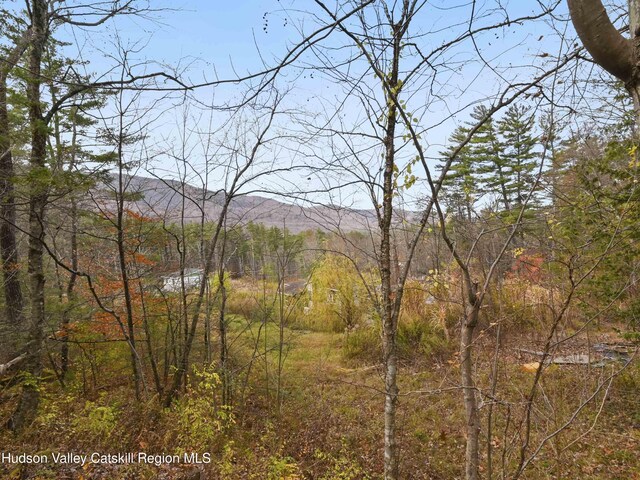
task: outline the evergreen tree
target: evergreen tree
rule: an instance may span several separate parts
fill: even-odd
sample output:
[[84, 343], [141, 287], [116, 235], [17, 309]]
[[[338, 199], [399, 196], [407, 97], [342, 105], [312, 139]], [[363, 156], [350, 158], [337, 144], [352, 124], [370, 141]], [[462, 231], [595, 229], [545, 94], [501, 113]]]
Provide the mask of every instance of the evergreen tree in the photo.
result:
[[[538, 140], [534, 135], [534, 118], [527, 107], [515, 105], [508, 109], [503, 119], [496, 121], [489, 119], [479, 128], [469, 143], [455, 156], [444, 182], [446, 202], [449, 208], [457, 212], [460, 217], [470, 218], [474, 205], [484, 193], [497, 199], [503, 211], [509, 211], [522, 205], [535, 182], [535, 172], [539, 155], [534, 149]], [[447, 159], [454, 150], [466, 137], [473, 126], [486, 117], [487, 106], [476, 106], [471, 115], [472, 120], [457, 128], [449, 139], [450, 146], [442, 155]]]
[[[463, 205], [469, 212], [481, 196], [486, 194], [497, 200], [501, 210], [508, 212], [521, 206], [535, 183], [539, 155], [535, 148], [538, 140], [534, 133], [535, 120], [526, 106], [514, 105], [508, 109], [504, 117], [497, 121], [489, 119], [479, 128], [467, 146], [458, 154], [445, 181], [445, 186], [449, 186], [448, 199], [455, 205]], [[452, 145], [449, 152], [466, 137], [471, 127], [486, 117], [488, 107], [481, 105], [474, 108], [467, 126], [459, 127], [450, 138]]]
[[535, 184], [535, 172], [538, 167], [538, 153], [534, 150], [538, 139], [533, 135], [534, 121], [534, 116], [529, 114], [529, 108], [513, 104], [507, 111], [503, 118], [497, 122], [497, 128], [501, 138], [502, 145], [500, 156], [510, 178], [506, 186], [507, 193], [513, 202], [512, 206], [518, 208], [524, 203], [529, 192]]
[[[510, 185], [511, 181], [512, 169], [508, 158], [504, 153], [504, 144], [501, 140], [497, 126], [493, 119], [488, 119], [476, 133], [470, 143], [470, 153], [473, 158], [473, 163], [478, 176], [478, 181], [480, 192], [489, 194], [497, 197], [505, 210], [510, 211], [512, 204], [512, 194]], [[475, 107], [471, 115], [474, 123], [479, 121], [487, 115], [487, 106], [481, 105]]]
[[[471, 219], [474, 204], [478, 199], [478, 193], [476, 185], [477, 180], [474, 169], [473, 158], [470, 154], [470, 146], [465, 146], [454, 158], [448, 171], [443, 183], [444, 193], [444, 201], [449, 209], [455, 212], [461, 218]], [[450, 157], [456, 148], [462, 143], [469, 133], [469, 128], [466, 126], [459, 126], [449, 138], [450, 147], [442, 154], [444, 158], [443, 162]], [[437, 167], [441, 170], [442, 166]]]

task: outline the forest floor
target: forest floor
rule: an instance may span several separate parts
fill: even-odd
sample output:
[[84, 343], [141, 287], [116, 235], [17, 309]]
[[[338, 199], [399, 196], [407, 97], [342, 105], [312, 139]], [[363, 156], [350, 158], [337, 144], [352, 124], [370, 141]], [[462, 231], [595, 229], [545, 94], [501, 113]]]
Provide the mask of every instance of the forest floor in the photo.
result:
[[[4, 462], [0, 468], [0, 479], [217, 479], [351, 479], [382, 478], [383, 374], [379, 363], [345, 359], [346, 334], [285, 329], [279, 403], [277, 392], [279, 331], [275, 325], [268, 327], [266, 343], [259, 325], [246, 325], [241, 318], [235, 319], [230, 351], [246, 372], [247, 361], [252, 362], [248, 379], [238, 380], [232, 412], [216, 407], [216, 379], [192, 392], [172, 410], [162, 410], [152, 397], [142, 403], [133, 400], [126, 376], [119, 382], [114, 371], [101, 373], [110, 379], [87, 390], [76, 373], [75, 383], [63, 389], [53, 381], [44, 387], [41, 413], [34, 428], [17, 438], [5, 432], [0, 435], [1, 452], [51, 454], [55, 452], [96, 452], [211, 453], [211, 463], [198, 464], [183, 461], [157, 465], [139, 464], [48, 464], [23, 466]], [[640, 366], [636, 358], [609, 382], [610, 374], [621, 367], [621, 362], [612, 362], [600, 367], [585, 365], [554, 365], [546, 369], [533, 413], [534, 423], [527, 457], [549, 432], [562, 431], [545, 443], [521, 479], [640, 479]], [[446, 353], [403, 363], [400, 374], [400, 396], [398, 416], [402, 479], [462, 479], [465, 448], [464, 420], [455, 348]], [[491, 444], [493, 478], [511, 478], [523, 440], [522, 433], [503, 435], [504, 429], [517, 422], [534, 375], [525, 366], [537, 360], [532, 353], [542, 348], [535, 335], [503, 336], [497, 395], [510, 402], [483, 402], [481, 410], [484, 420], [490, 407], [494, 418], [494, 436], [484, 444], [482, 475], [487, 476], [487, 444]], [[494, 337], [480, 335], [477, 342], [477, 362], [485, 372], [495, 353]], [[621, 342], [613, 331], [594, 331], [589, 339], [591, 344]], [[563, 344], [562, 355], [585, 353], [589, 346], [576, 340]], [[13, 400], [9, 396], [0, 405], [0, 413], [5, 419]], [[585, 407], [579, 407], [598, 387], [600, 392]], [[491, 379], [479, 377], [478, 384], [488, 389]]]

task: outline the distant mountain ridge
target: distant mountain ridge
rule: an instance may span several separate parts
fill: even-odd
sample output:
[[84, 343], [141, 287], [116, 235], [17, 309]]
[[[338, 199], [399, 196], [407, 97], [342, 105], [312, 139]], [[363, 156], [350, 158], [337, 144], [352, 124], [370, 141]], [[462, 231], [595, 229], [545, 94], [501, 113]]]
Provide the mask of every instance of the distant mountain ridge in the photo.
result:
[[[255, 195], [238, 195], [231, 202], [227, 215], [227, 225], [245, 225], [251, 222], [271, 227], [285, 228], [294, 233], [310, 230], [334, 231], [340, 229], [345, 232], [356, 231], [367, 231], [376, 227], [377, 221], [374, 211], [339, 207], [319, 206], [304, 206]], [[127, 175], [125, 181], [127, 197], [124, 208], [150, 218], [164, 218], [171, 222], [177, 222], [181, 220], [183, 209], [185, 222], [190, 223], [200, 222], [203, 211], [207, 221], [217, 221], [223, 201], [223, 194], [182, 183], [176, 180]], [[114, 211], [116, 206], [113, 194], [117, 177], [113, 174], [110, 179], [104, 180], [97, 184], [91, 192], [94, 202], [98, 203], [101, 209]]]

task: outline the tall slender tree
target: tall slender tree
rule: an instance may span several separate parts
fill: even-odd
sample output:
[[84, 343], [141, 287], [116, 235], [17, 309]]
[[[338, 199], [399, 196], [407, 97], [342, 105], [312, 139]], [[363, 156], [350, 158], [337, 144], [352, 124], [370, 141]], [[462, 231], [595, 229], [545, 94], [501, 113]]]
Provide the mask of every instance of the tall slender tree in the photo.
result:
[[[512, 207], [513, 200], [510, 185], [510, 180], [512, 173], [512, 167], [504, 151], [504, 145], [500, 138], [500, 133], [495, 122], [491, 117], [478, 131], [471, 141], [469, 149], [475, 164], [481, 191], [486, 194], [491, 194], [497, 197], [505, 211], [509, 211]], [[471, 115], [472, 121], [476, 123], [487, 116], [488, 107], [481, 105], [475, 107]]]
[[[5, 317], [8, 331], [5, 345], [10, 346], [4, 351], [12, 356], [16, 347], [16, 331], [23, 328], [24, 318], [23, 310], [24, 306], [22, 287], [19, 276], [20, 272], [19, 259], [16, 235], [16, 210], [14, 186], [14, 162], [12, 152], [11, 132], [8, 105], [8, 79], [11, 72], [24, 54], [29, 44], [32, 28], [24, 28], [14, 35], [14, 41], [13, 45], [1, 53], [0, 62], [0, 252], [2, 260], [3, 282], [3, 290], [5, 301]], [[15, 28], [19, 21], [10, 22], [11, 16], [6, 12], [0, 11], [3, 20], [1, 26], [8, 32]]]
[[45, 47], [50, 34], [48, 18], [48, 4], [46, 0], [31, 0], [29, 10], [32, 33], [29, 48], [29, 54], [27, 84], [27, 97], [29, 108], [29, 120], [31, 135], [31, 150], [29, 162], [30, 185], [28, 195], [29, 229], [28, 263], [29, 285], [31, 294], [28, 327], [28, 355], [25, 369], [33, 379], [24, 383], [22, 393], [16, 410], [10, 420], [10, 428], [20, 430], [35, 418], [40, 398], [39, 388], [36, 382], [42, 370], [42, 362], [41, 351], [44, 338], [45, 312], [45, 278], [43, 265], [44, 255], [44, 219], [48, 193], [48, 175], [46, 166], [48, 130], [43, 110], [41, 95], [42, 76], [41, 71]]
[[535, 149], [537, 141], [533, 133], [535, 119], [529, 112], [528, 108], [517, 103], [508, 108], [503, 117], [496, 122], [502, 146], [501, 158], [507, 167], [510, 178], [508, 182], [507, 189], [515, 208], [521, 207], [535, 181], [535, 172], [538, 167], [537, 160], [539, 156]]
[[[30, 149], [28, 167], [28, 188], [26, 193], [28, 206], [28, 281], [30, 294], [28, 319], [26, 323], [26, 344], [25, 375], [29, 377], [23, 384], [22, 394], [8, 426], [15, 430], [21, 430], [35, 418], [40, 398], [37, 382], [43, 368], [42, 355], [46, 319], [45, 306], [45, 275], [44, 270], [46, 213], [51, 185], [51, 170], [48, 164], [48, 142], [50, 134], [50, 126], [54, 116], [59, 110], [68, 106], [65, 102], [96, 86], [79, 81], [45, 111], [46, 105], [43, 88], [46, 84], [43, 68], [46, 57], [46, 49], [54, 28], [62, 24], [85, 27], [98, 26], [119, 14], [136, 14], [141, 11], [135, 5], [135, 0], [77, 4], [72, 5], [50, 0], [28, 0], [25, 13], [30, 28], [26, 37], [28, 54], [25, 72], [26, 93], [30, 136]], [[114, 82], [105, 82], [102, 86], [113, 85]]]
[[[468, 145], [455, 154], [453, 161], [444, 179], [443, 187], [444, 193], [443, 202], [449, 210], [453, 210], [460, 217], [471, 221], [474, 204], [479, 200], [479, 190], [477, 184], [477, 174], [473, 156]], [[462, 143], [469, 133], [470, 126], [458, 126], [449, 139], [450, 147], [443, 153], [441, 163], [438, 167], [438, 171], [442, 171], [443, 166], [447, 161], [458, 145]]]

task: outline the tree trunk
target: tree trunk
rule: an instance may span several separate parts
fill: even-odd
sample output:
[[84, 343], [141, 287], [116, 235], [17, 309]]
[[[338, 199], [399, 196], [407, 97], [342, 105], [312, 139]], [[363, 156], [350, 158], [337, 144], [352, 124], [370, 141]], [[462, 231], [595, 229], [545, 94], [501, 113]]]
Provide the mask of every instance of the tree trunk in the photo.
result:
[[465, 476], [466, 480], [478, 480], [480, 422], [477, 399], [473, 377], [473, 367], [472, 350], [473, 338], [478, 319], [478, 309], [475, 303], [475, 288], [471, 286], [468, 296], [469, 300], [474, 299], [474, 304], [467, 303], [461, 329], [461, 344], [460, 348], [461, 376], [463, 391], [463, 397], [465, 409], [466, 430]]
[[[221, 267], [218, 278], [220, 283], [219, 291], [221, 300], [220, 304], [219, 319], [218, 327], [219, 327], [219, 350], [220, 367], [222, 386], [222, 401], [223, 405], [230, 405], [231, 399], [231, 393], [230, 378], [228, 360], [227, 328], [226, 309], [227, 293], [224, 281], [224, 268]], [[221, 258], [221, 264], [225, 261]]]
[[168, 390], [163, 403], [165, 407], [171, 406], [173, 400], [181, 388], [189, 366], [189, 358], [199, 319], [200, 313], [207, 289], [207, 283], [213, 268], [213, 259], [218, 239], [222, 229], [222, 223], [225, 217], [232, 197], [227, 195], [224, 204], [217, 220], [219, 220], [210, 245], [206, 255], [200, 286], [193, 309], [192, 318], [190, 324], [186, 323], [187, 319], [186, 313], [184, 314], [185, 324], [185, 336], [183, 350], [177, 363], [177, 368], [171, 386]]
[[623, 37], [611, 21], [601, 0], [568, 0], [569, 9], [572, 22], [585, 48], [591, 55], [596, 63], [623, 82], [633, 101], [635, 113], [635, 121], [636, 133], [640, 128], [640, 0], [629, 0], [628, 4], [629, 12], [629, 27], [631, 39]]
[[205, 362], [208, 364], [212, 363], [212, 354], [213, 354], [211, 338], [212, 333], [211, 322], [211, 315], [212, 311], [211, 304], [211, 290], [209, 285], [207, 285], [205, 295], [205, 309], [204, 328]]
[[145, 300], [145, 295], [142, 281], [138, 280], [138, 287], [141, 301], [143, 325], [147, 350], [147, 354], [152, 370], [153, 378], [158, 398], [161, 399], [163, 391], [163, 387], [160, 379], [159, 372], [152, 342], [152, 333], [149, 324]]
[[632, 99], [634, 108], [635, 115], [633, 136], [636, 144], [640, 138], [640, 84], [635, 84], [633, 85], [627, 85], [626, 87]]
[[28, 269], [31, 294], [31, 307], [28, 331], [28, 353], [25, 370], [30, 377], [24, 384], [21, 397], [16, 410], [9, 421], [10, 428], [16, 431], [20, 431], [30, 424], [36, 416], [40, 398], [37, 382], [42, 370], [41, 352], [43, 347], [45, 320], [45, 279], [43, 267], [44, 245], [44, 216], [48, 195], [46, 161], [47, 127], [43, 118], [40, 92], [41, 82], [41, 67], [43, 52], [48, 35], [47, 0], [32, 0], [31, 16], [33, 35], [29, 58], [29, 72], [27, 82], [27, 95], [29, 106], [29, 120], [31, 131], [31, 144], [30, 171], [32, 175], [29, 197], [29, 234]]
[[16, 352], [19, 341], [20, 330], [24, 325], [22, 285], [19, 276], [20, 268], [15, 229], [16, 215], [16, 208], [13, 181], [14, 171], [11, 144], [7, 97], [7, 79], [10, 72], [24, 52], [27, 46], [28, 31], [6, 58], [3, 58], [0, 67], [0, 255], [2, 259], [3, 282], [5, 301], [5, 314], [7, 334], [5, 351], [9, 357]]
[[129, 346], [136, 399], [140, 399], [141, 390], [140, 386], [141, 380], [141, 371], [139, 367], [139, 361], [136, 344], [133, 305], [132, 301], [130, 281], [127, 266], [127, 260], [124, 218], [124, 201], [123, 156], [122, 147], [124, 140], [124, 134], [121, 127], [120, 129], [118, 149], [118, 175], [117, 226], [117, 241], [119, 268], [124, 296], [127, 322], [127, 339]]
[[[381, 236], [380, 261], [382, 305], [383, 351], [383, 361], [385, 369], [384, 438], [384, 474], [386, 480], [397, 480], [399, 472], [399, 464], [396, 434], [396, 417], [398, 398], [397, 375], [397, 345], [396, 341], [398, 313], [395, 308], [395, 301], [396, 289], [392, 282], [391, 228], [393, 213], [393, 201], [394, 185], [393, 181], [395, 162], [395, 134], [398, 114], [395, 99], [390, 98], [390, 94], [386, 92], [388, 106], [387, 119], [384, 140], [385, 152], [383, 180], [383, 199], [382, 218], [380, 224]], [[393, 58], [388, 83], [389, 90], [397, 97], [399, 90], [398, 80], [399, 76], [400, 42], [399, 26], [394, 25], [393, 52]]]
[[78, 262], [78, 253], [77, 232], [78, 228], [77, 207], [77, 202], [74, 195], [72, 196], [70, 209], [71, 225], [71, 236], [70, 240], [71, 246], [71, 265], [72, 271], [66, 290], [67, 301], [62, 314], [61, 328], [62, 332], [61, 361], [61, 376], [63, 380], [66, 378], [69, 366], [69, 335], [70, 316], [74, 303], [74, 290], [77, 278]]

